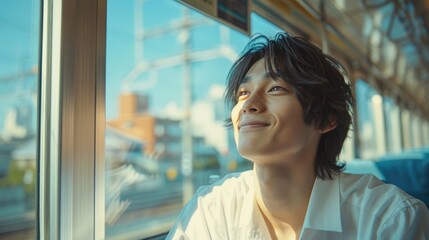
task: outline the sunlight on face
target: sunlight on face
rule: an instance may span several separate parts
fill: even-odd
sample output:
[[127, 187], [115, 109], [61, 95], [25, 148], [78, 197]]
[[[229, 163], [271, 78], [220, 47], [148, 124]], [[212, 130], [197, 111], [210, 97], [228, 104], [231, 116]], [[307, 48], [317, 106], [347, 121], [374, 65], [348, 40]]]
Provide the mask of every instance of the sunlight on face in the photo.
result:
[[284, 81], [280, 80], [274, 80], [267, 74], [263, 58], [253, 65], [243, 80], [237, 92], [237, 103], [231, 113], [235, 139], [239, 153], [244, 157], [256, 162], [265, 162], [274, 159], [280, 160], [305, 151], [309, 145], [313, 146], [317, 146], [321, 134], [311, 126], [304, 123], [303, 116], [303, 110], [296, 96], [292, 87]]

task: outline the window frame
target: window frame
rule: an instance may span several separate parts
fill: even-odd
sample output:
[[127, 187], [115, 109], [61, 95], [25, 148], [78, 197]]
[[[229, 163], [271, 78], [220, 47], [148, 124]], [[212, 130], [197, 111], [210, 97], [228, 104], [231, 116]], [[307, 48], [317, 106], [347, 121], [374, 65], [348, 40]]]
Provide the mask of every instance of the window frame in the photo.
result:
[[[104, 181], [105, 171], [104, 159], [105, 139], [105, 112], [106, 28], [107, 0], [43, 0], [40, 80], [40, 129], [38, 158], [39, 164], [38, 239], [105, 239], [105, 185]], [[284, 29], [289, 28], [300, 35], [304, 35], [317, 42], [317, 25], [307, 24], [304, 29], [297, 29], [297, 20], [277, 14], [273, 2], [264, 0], [253, 0], [250, 9]], [[403, 129], [402, 137], [406, 147], [410, 147], [409, 129]], [[359, 135], [355, 132], [354, 147], [355, 156], [359, 156], [357, 152]], [[409, 116], [400, 115], [401, 126], [408, 126], [402, 122], [409, 121]], [[420, 136], [425, 142], [429, 141], [429, 134]], [[425, 121], [424, 128], [429, 130], [429, 123]], [[286, 10], [286, 5], [280, 10]]]
[[40, 171], [39, 186], [38, 222], [38, 239], [104, 239], [104, 138], [105, 80], [106, 0], [79, 1], [65, 0], [44, 0], [43, 4], [42, 19], [42, 46], [40, 74], [41, 78], [40, 97], [40, 147], [38, 155]]

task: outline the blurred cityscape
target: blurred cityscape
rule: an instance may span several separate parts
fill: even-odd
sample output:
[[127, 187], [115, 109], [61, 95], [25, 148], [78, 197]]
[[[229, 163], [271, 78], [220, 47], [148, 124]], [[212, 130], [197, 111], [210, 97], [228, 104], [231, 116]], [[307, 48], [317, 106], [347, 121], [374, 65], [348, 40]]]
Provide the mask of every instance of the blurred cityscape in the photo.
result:
[[[229, 67], [236, 58], [242, 46], [236, 42], [236, 35], [244, 43], [248, 38], [182, 5], [168, 1], [136, 1], [133, 34], [135, 38], [134, 51], [129, 52], [134, 61], [115, 92], [111, 87], [114, 83], [107, 78], [106, 82], [107, 88], [106, 99], [117, 96], [117, 112], [115, 117], [110, 117], [107, 106], [106, 139], [106, 192], [106, 236], [113, 238], [138, 230], [149, 236], [152, 231], [157, 232], [167, 229], [173, 222], [184, 203], [190, 198], [198, 186], [205, 185], [229, 172], [251, 167], [249, 163], [240, 158], [236, 150], [232, 134], [224, 126], [224, 121], [229, 114], [223, 101], [224, 85]], [[166, 9], [166, 15], [158, 15], [151, 18], [156, 9]], [[116, 22], [112, 22], [111, 29], [108, 22], [108, 43], [109, 41], [109, 28], [113, 37]], [[107, 46], [107, 55], [116, 50]], [[106, 69], [114, 69], [109, 64], [108, 57]]]
[[[36, 156], [36, 137], [37, 131], [35, 127], [37, 107], [30, 101], [25, 101], [28, 96], [35, 95], [35, 89], [29, 91], [27, 97], [12, 98], [16, 101], [6, 107], [2, 114], [3, 126], [0, 132], [0, 235], [5, 232], [13, 231], [23, 229], [30, 229], [34, 226], [36, 198], [37, 167]], [[8, 81], [13, 81], [13, 84], [20, 83], [31, 83], [35, 84], [37, 76], [33, 75], [32, 77], [28, 77], [13, 79], [0, 78], [0, 89], [5, 90], [12, 84]], [[10, 92], [2, 92], [3, 101], [0, 104], [0, 108], [9, 102]]]
[[[224, 83], [228, 69], [246, 41], [247, 37], [174, 1], [135, 0], [122, 4], [113, 2], [109, 7], [107, 33], [105, 158], [106, 170], [106, 235], [111, 237], [129, 230], [130, 226], [140, 227], [160, 226], [161, 222], [169, 225], [198, 186], [207, 184], [227, 173], [250, 167], [247, 162], [238, 157], [232, 135], [223, 125], [228, 113], [223, 101]], [[38, 115], [39, 80], [38, 75], [39, 56], [38, 41], [39, 28], [38, 24], [31, 30], [33, 38], [20, 45], [25, 49], [25, 44], [33, 46], [31, 62], [21, 65], [19, 57], [15, 63], [20, 67], [0, 70], [0, 237], [14, 238], [7, 233], [29, 229], [27, 237], [34, 233], [36, 204], [38, 135], [39, 124]], [[128, 18], [119, 19], [116, 5], [135, 13]], [[16, 29], [5, 30], [4, 34], [13, 35]], [[115, 46], [119, 42], [125, 48], [119, 49]], [[16, 12], [24, 7], [17, 3]], [[16, 21], [15, 12], [9, 21]], [[163, 14], [158, 13], [157, 9], [165, 9]], [[30, 22], [36, 19], [25, 19]], [[32, 15], [40, 16], [38, 12]]]
[[[230, 172], [250, 169], [252, 164], [239, 156], [231, 131], [225, 128], [224, 121], [230, 114], [223, 101], [225, 83], [229, 69], [250, 37], [175, 0], [140, 0], [118, 1], [107, 1], [105, 107], [105, 207], [106, 239], [139, 239], [166, 231], [171, 225], [182, 207], [199, 186], [208, 184]], [[41, 80], [39, 74], [41, 43], [41, 1], [29, 0], [17, 1], [9, 0], [1, 3], [0, 14], [0, 239], [35, 239], [37, 194], [38, 190], [38, 168], [39, 132], [43, 125], [39, 117]], [[372, 79], [353, 79], [357, 103], [355, 125], [358, 136], [351, 130], [339, 158], [347, 160], [354, 158], [370, 159], [388, 153], [398, 152], [405, 148], [422, 143], [423, 135], [418, 131], [423, 123], [412, 117], [413, 113], [406, 109], [400, 109], [393, 98], [381, 95], [380, 90]], [[364, 22], [362, 38], [372, 39], [368, 59], [389, 56], [391, 52], [390, 44], [379, 50], [383, 43], [376, 28], [369, 12], [363, 11], [353, 17]], [[260, 33], [271, 35], [282, 30], [253, 11], [251, 17], [251, 34]], [[393, 20], [398, 4], [387, 4], [385, 16]], [[343, 12], [331, 21], [347, 28], [353, 26], [341, 17]], [[266, 16], [277, 12], [260, 3], [253, 9], [267, 11]], [[394, 57], [383, 61], [389, 71], [395, 71]], [[407, 57], [416, 58], [419, 54], [407, 54]], [[271, 18], [283, 21], [284, 17], [275, 16]], [[346, 1], [332, 1], [341, 5]]]

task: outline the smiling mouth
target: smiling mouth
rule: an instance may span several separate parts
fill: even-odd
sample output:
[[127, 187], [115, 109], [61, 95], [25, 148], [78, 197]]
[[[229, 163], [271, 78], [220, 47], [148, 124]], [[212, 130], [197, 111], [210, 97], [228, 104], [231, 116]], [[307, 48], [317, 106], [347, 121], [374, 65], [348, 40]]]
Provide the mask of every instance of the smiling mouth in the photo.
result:
[[259, 122], [247, 122], [249, 123], [244, 123], [239, 125], [238, 128], [239, 130], [244, 129], [252, 129], [266, 127], [270, 125], [265, 123]]

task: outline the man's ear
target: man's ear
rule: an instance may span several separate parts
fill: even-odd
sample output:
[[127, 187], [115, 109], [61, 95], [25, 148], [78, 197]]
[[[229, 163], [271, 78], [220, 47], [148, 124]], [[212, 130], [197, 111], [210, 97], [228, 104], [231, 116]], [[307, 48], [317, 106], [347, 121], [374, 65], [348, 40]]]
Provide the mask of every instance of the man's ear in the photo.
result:
[[329, 117], [329, 121], [327, 125], [323, 128], [318, 131], [322, 134], [323, 134], [328, 132], [336, 128], [337, 124], [336, 118], [331, 114]]

